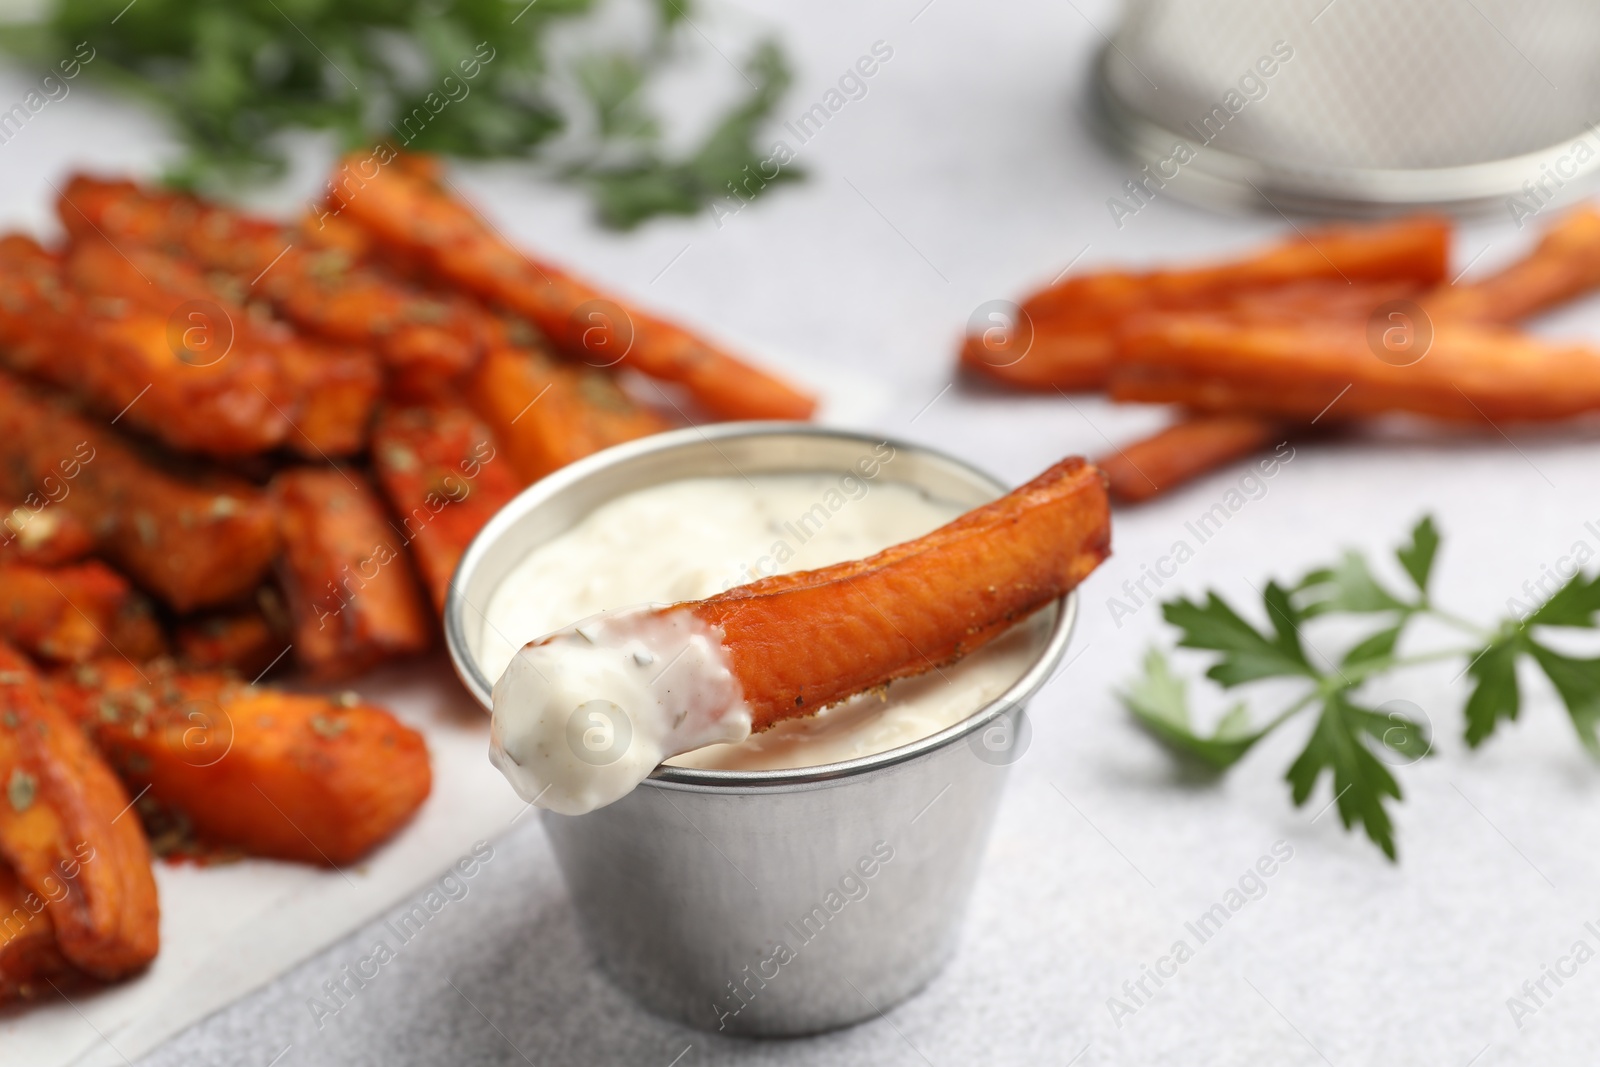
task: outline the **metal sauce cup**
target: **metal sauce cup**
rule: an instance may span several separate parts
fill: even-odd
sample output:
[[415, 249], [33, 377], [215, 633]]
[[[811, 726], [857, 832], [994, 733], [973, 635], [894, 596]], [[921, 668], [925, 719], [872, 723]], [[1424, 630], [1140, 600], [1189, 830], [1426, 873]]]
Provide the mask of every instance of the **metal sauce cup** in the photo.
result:
[[[1008, 767], [1027, 747], [1023, 705], [1049, 677], [1067, 647], [1077, 603], [1072, 595], [1050, 608], [1049, 634], [1036, 661], [1001, 697], [937, 734], [880, 754], [816, 767], [751, 772], [660, 767], [635, 791], [615, 804], [578, 817], [542, 814], [587, 940], [609, 976], [650, 1010], [703, 1029], [754, 1035], [802, 1035], [847, 1025], [877, 1015], [927, 985], [952, 954]], [[791, 423], [744, 423], [680, 430], [621, 445], [568, 466], [524, 491], [482, 530], [461, 560], [445, 609], [446, 639], [457, 673], [480, 703], [490, 708], [492, 683], [477, 664], [485, 606], [501, 579], [530, 552], [612, 498], [675, 479], [760, 473], [850, 471], [884, 443], [895, 450], [872, 481], [900, 481], [961, 505], [976, 506], [1005, 493], [1006, 486], [963, 462], [918, 445]]]

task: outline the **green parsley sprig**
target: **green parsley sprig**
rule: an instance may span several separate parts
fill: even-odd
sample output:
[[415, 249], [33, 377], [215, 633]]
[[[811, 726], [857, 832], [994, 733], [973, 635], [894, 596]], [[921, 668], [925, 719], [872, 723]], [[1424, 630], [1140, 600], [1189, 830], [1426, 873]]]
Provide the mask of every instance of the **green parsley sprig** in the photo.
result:
[[[662, 147], [663, 125], [648, 103], [651, 88], [674, 59], [678, 41], [693, 38], [690, 0], [638, 0], [625, 13], [646, 30], [638, 41], [621, 41], [601, 12], [617, 0], [141, 0], [53, 0], [42, 22], [0, 27], [0, 47], [31, 62], [49, 65], [84, 40], [96, 50], [86, 74], [163, 112], [183, 139], [187, 152], [167, 174], [173, 184], [224, 194], [242, 181], [272, 180], [284, 172], [287, 157], [281, 134], [295, 129], [331, 131], [346, 149], [369, 148], [380, 141], [469, 159], [523, 158], [548, 164], [549, 174], [591, 189], [602, 222], [623, 229], [659, 214], [693, 214], [737, 188], [739, 200], [749, 199], [774, 182], [800, 176], [795, 167], [751, 181], [767, 154], [756, 141], [791, 79], [788, 65], [773, 42], [760, 43], [741, 72], [748, 86], [696, 144], [672, 153]], [[602, 45], [577, 43], [569, 28], [607, 34]]]
[[[1208, 735], [1197, 732], [1191, 721], [1186, 687], [1159, 649], [1148, 652], [1143, 674], [1121, 697], [1138, 722], [1169, 749], [1219, 772], [1233, 766], [1262, 738], [1301, 713], [1314, 710], [1317, 718], [1304, 748], [1286, 772], [1294, 804], [1305, 806], [1322, 774], [1331, 773], [1336, 806], [1347, 830], [1360, 822], [1368, 837], [1393, 861], [1397, 853], [1388, 805], [1403, 795], [1386, 762], [1413, 762], [1433, 752], [1427, 726], [1404, 715], [1365, 706], [1359, 693], [1377, 675], [1417, 665], [1458, 659], [1473, 686], [1464, 706], [1465, 740], [1474, 749], [1488, 739], [1502, 721], [1516, 720], [1522, 703], [1517, 664], [1530, 659], [1547, 677], [1567, 709], [1581, 743], [1600, 760], [1600, 659], [1573, 658], [1549, 647], [1542, 632], [1551, 628], [1595, 629], [1600, 605], [1600, 578], [1577, 573], [1543, 603], [1485, 629], [1434, 604], [1428, 586], [1441, 539], [1431, 518], [1422, 519], [1394, 555], [1412, 584], [1405, 592], [1393, 592], [1375, 577], [1364, 555], [1348, 551], [1336, 565], [1312, 571], [1290, 588], [1271, 581], [1261, 593], [1269, 628], [1257, 628], [1213, 591], [1202, 602], [1183, 599], [1163, 603], [1164, 618], [1183, 633], [1178, 646], [1216, 653], [1206, 676], [1226, 690], [1265, 679], [1299, 679], [1306, 684], [1300, 696], [1262, 725], [1255, 725], [1243, 701], [1230, 707]], [[1373, 618], [1378, 626], [1326, 666], [1307, 654], [1306, 627], [1334, 615]], [[1404, 655], [1398, 650], [1410, 624], [1427, 616], [1469, 637], [1468, 644]]]

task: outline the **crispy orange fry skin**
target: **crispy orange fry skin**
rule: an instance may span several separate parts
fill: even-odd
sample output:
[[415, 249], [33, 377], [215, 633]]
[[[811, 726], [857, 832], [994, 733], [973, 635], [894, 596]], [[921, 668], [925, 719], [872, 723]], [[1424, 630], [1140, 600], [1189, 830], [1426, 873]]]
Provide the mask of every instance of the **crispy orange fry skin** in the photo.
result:
[[155, 248], [133, 245], [120, 250], [100, 239], [77, 241], [67, 255], [64, 276], [80, 293], [129, 301], [179, 323], [199, 343], [228, 344], [226, 359], [251, 358], [272, 363], [283, 385], [283, 396], [274, 401], [278, 414], [291, 425], [285, 445], [310, 458], [350, 455], [361, 450], [382, 383], [378, 359], [368, 350], [301, 337], [283, 323], [273, 320], [264, 305], [246, 306], [247, 288], [217, 275], [208, 276], [192, 264]]
[[605, 372], [560, 365], [533, 349], [493, 345], [463, 384], [464, 395], [477, 414], [488, 424], [524, 483], [534, 481], [567, 464], [606, 447], [668, 428], [666, 420], [631, 400]]
[[283, 471], [274, 480], [272, 488], [285, 545], [278, 570], [294, 626], [294, 654], [313, 679], [326, 681], [352, 677], [387, 659], [423, 651], [431, 644], [432, 623], [409, 558], [399, 549], [400, 538], [389, 525], [384, 505], [361, 472], [332, 468], [302, 468]]
[[1437, 318], [1457, 317], [1481, 321], [1510, 323], [1550, 309], [1600, 285], [1600, 210], [1585, 204], [1562, 216], [1542, 237], [1532, 253], [1496, 273], [1478, 281], [1441, 287], [1423, 302], [1424, 309]]
[[96, 533], [98, 551], [143, 587], [180, 611], [226, 603], [255, 590], [276, 554], [279, 542], [275, 519], [262, 495], [243, 482], [212, 476], [205, 483], [181, 480], [155, 466], [113, 431], [76, 415], [67, 407], [0, 372], [0, 493], [15, 499], [35, 494], [52, 500]]
[[70, 512], [51, 506], [51, 501], [42, 495], [10, 507], [0, 502], [0, 566], [17, 563], [39, 566], [57, 566], [82, 560], [94, 550], [95, 538], [87, 526]]
[[[1095, 461], [1108, 475], [1113, 500], [1134, 504], [1152, 499], [1276, 442], [1304, 432], [1303, 425], [1241, 413], [1187, 414], [1180, 422]], [[1419, 288], [1407, 281], [1348, 284], [1341, 281], [1319, 280], [1260, 290], [1245, 290], [1221, 299], [1214, 314], [1249, 323], [1300, 325], [1309, 320], [1365, 321], [1386, 302], [1418, 297]], [[1138, 328], [1139, 317], [1130, 317], [1117, 334], [1119, 345]]]
[[193, 671], [229, 671], [247, 680], [254, 680], [277, 662], [288, 662], [278, 658], [290, 648], [291, 640], [265, 612], [252, 607], [211, 614], [187, 620], [175, 626], [173, 638], [175, 659], [183, 669]]
[[185, 195], [144, 188], [134, 183], [79, 175], [68, 181], [58, 208], [63, 223], [76, 240], [103, 235], [116, 243], [151, 244], [188, 257], [205, 269], [226, 272], [302, 328], [334, 342], [375, 347], [398, 382], [412, 391], [426, 391], [469, 369], [481, 353], [480, 316], [467, 300], [427, 293], [353, 263], [350, 254], [339, 247], [319, 247], [301, 237], [293, 228]]
[[298, 401], [288, 445], [304, 458], [344, 458], [362, 452], [383, 385], [381, 366], [365, 348], [301, 337], [290, 338], [283, 349], [283, 374], [297, 394]]
[[1136, 503], [1154, 498], [1210, 471], [1286, 439], [1292, 427], [1271, 420], [1244, 415], [1190, 415], [1163, 430], [1094, 461], [1107, 476], [1110, 497], [1119, 502]]
[[376, 476], [393, 513], [395, 533], [411, 550], [435, 608], [441, 611], [456, 565], [470, 542], [487, 521], [523, 488], [523, 481], [499, 447], [493, 433], [462, 401], [443, 395], [429, 404], [390, 406], [381, 410], [373, 433], [372, 458]]
[[423, 169], [388, 166], [358, 188], [345, 184], [335, 187], [339, 210], [368, 229], [378, 242], [422, 263], [440, 278], [527, 317], [563, 351], [594, 366], [624, 365], [657, 379], [680, 383], [709, 413], [727, 419], [807, 419], [815, 412], [815, 399], [671, 323], [630, 307], [543, 261], [532, 259], [502, 239], [472, 208], [447, 193]]
[[1235, 261], [1188, 269], [1145, 272], [1099, 272], [1073, 276], [1028, 298], [1022, 305], [1032, 329], [1032, 346], [1021, 359], [993, 336], [987, 346], [981, 334], [967, 338], [962, 351], [962, 364], [974, 371], [1020, 388], [1050, 390], [1089, 390], [1103, 388], [1116, 354], [1116, 334], [1130, 317], [1151, 312], [1213, 308], [1237, 293], [1318, 281], [1351, 284], [1398, 281], [1419, 287], [1435, 285], [1446, 276], [1450, 236], [1447, 223], [1430, 216], [1385, 223], [1328, 227]]
[[178, 449], [218, 456], [245, 456], [269, 450], [284, 442], [290, 427], [282, 408], [289, 401], [275, 363], [247, 344], [212, 362], [182, 354], [167, 313], [123, 299], [99, 299], [71, 288], [60, 261], [28, 238], [12, 235], [0, 240], [0, 355], [6, 367], [71, 391], [106, 416], [117, 417]]
[[310, 245], [323, 250], [336, 250], [342, 252], [353, 264], [370, 265], [377, 251], [371, 236], [366, 230], [347, 217], [342, 217], [327, 211], [303, 214], [295, 223], [295, 231]]
[[1115, 357], [1117, 342], [1116, 326], [1108, 323], [1104, 328], [1084, 329], [1035, 328], [1025, 350], [1015, 336], [999, 341], [986, 340], [984, 335], [972, 334], [964, 337], [959, 356], [961, 366], [985, 377], [1014, 388], [1045, 391], [1089, 392], [1102, 388]]
[[139, 661], [164, 652], [164, 639], [148, 604], [123, 577], [96, 560], [58, 568], [47, 568], [24, 564], [0, 565], [0, 638], [45, 661], [73, 663], [118, 653]]
[[[1480, 282], [1439, 286], [1415, 299], [1432, 319], [1509, 323], [1546, 310], [1600, 285], [1600, 212], [1586, 205], [1566, 215], [1550, 229], [1530, 254]], [[1157, 478], [1164, 491], [1252, 451], [1244, 444], [1254, 435], [1263, 447], [1292, 429], [1262, 417], [1251, 427], [1250, 416], [1192, 416], [1189, 421], [1126, 448], [1123, 453], [1147, 475], [1182, 456], [1183, 474]], [[1410, 296], [1402, 282], [1378, 287], [1319, 282], [1271, 290], [1245, 290], [1226, 303], [1228, 313], [1256, 323], [1273, 322], [1292, 325], [1368, 315], [1382, 303]], [[1131, 501], [1147, 499], [1158, 492], [1118, 454], [1100, 461], [1111, 478], [1113, 498]], [[1222, 382], [1193, 385], [1212, 396], [1212, 406], [1222, 411], [1235, 402]], [[1225, 441], [1238, 442], [1239, 452], [1223, 446]], [[1241, 398], [1237, 404], [1254, 406], [1260, 402]], [[1296, 402], [1308, 406], [1316, 397]]]
[[1581, 345], [1548, 342], [1499, 327], [1453, 322], [1436, 323], [1426, 356], [1403, 367], [1379, 360], [1369, 344], [1364, 323], [1318, 322], [1297, 326], [1249, 324], [1215, 317], [1192, 315], [1144, 322], [1130, 334], [1110, 392], [1114, 400], [1180, 403], [1199, 410], [1253, 413], [1288, 419], [1340, 421], [1398, 411], [1465, 423], [1562, 419], [1600, 408], [1600, 353]]
[[0, 645], [0, 782], [5, 782], [6, 796], [0, 803], [0, 854], [28, 890], [45, 898], [60, 951], [73, 964], [97, 978], [112, 980], [139, 970], [155, 956], [159, 942], [159, 910], [149, 848], [137, 818], [123, 816], [130, 804], [129, 796], [74, 721], [62, 709], [22, 655]]
[[1110, 518], [1103, 474], [1080, 458], [1066, 459], [1005, 497], [976, 509], [924, 537], [892, 547], [867, 559], [758, 581], [707, 599], [661, 610], [685, 610], [722, 631], [722, 640], [758, 732], [788, 718], [810, 715], [828, 705], [902, 677], [923, 673], [965, 656], [1014, 623], [1076, 587], [1110, 552]]
[[47, 994], [54, 995], [59, 988], [81, 978], [56, 945], [54, 926], [51, 920], [46, 899], [24, 886], [6, 863], [0, 860], [0, 1006], [15, 1000], [28, 1000]]
[[1207, 266], [1137, 273], [1107, 272], [1073, 276], [1034, 295], [1025, 306], [1035, 318], [1073, 317], [1088, 311], [1083, 297], [1121, 307], [1140, 305], [1148, 309], [1178, 309], [1209, 304], [1222, 294], [1319, 280], [1349, 283], [1405, 281], [1431, 287], [1446, 278], [1450, 241], [1449, 221], [1436, 216], [1418, 216], [1381, 223], [1334, 225], [1310, 231], [1241, 258]]
[[204, 842], [235, 846], [254, 855], [341, 866], [356, 861], [406, 823], [431, 790], [431, 775], [424, 738], [379, 707], [258, 688], [222, 674], [186, 674], [158, 661], [140, 674], [121, 659], [75, 669], [57, 680], [54, 689], [133, 792], [149, 786], [149, 795], [159, 807], [181, 812]]
[[[1419, 298], [1430, 290], [1407, 281], [1348, 283], [1337, 281], [1317, 280], [1290, 284], [1270, 289], [1247, 289], [1222, 296], [1210, 311], [1249, 321], [1300, 323], [1309, 319], [1328, 320], [1364, 321], [1384, 304], [1394, 301]], [[1158, 316], [1172, 313], [1155, 312]]]

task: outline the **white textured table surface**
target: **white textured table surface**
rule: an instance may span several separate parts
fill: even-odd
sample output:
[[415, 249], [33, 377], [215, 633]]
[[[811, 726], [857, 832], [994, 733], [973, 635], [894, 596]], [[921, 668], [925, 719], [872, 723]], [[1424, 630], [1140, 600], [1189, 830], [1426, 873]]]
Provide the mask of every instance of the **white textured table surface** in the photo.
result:
[[[573, 928], [571, 908], [536, 819], [516, 823], [461, 901], [448, 906], [347, 1008], [317, 1026], [307, 1001], [376, 940], [377, 921], [156, 1050], [146, 1064], [733, 1064], [1385, 1064], [1594, 1064], [1600, 1044], [1600, 965], [1585, 966], [1518, 1028], [1505, 1001], [1581, 939], [1600, 949], [1585, 921], [1600, 923], [1600, 774], [1577, 747], [1564, 713], [1542, 683], [1527, 684], [1523, 719], [1479, 755], [1459, 742], [1462, 689], [1443, 670], [1373, 694], [1417, 702], [1437, 726], [1439, 757], [1401, 771], [1400, 866], [1316, 812], [1329, 799], [1326, 782], [1307, 810], [1292, 809], [1282, 777], [1308, 722], [1271, 739], [1218, 785], [1188, 781], [1128, 719], [1113, 696], [1149, 643], [1171, 639], [1152, 607], [1115, 626], [1105, 601], [1238, 481], [1234, 471], [1116, 519], [1114, 559], [1086, 587], [1074, 665], [1037, 699], [1032, 746], [1015, 768], [957, 958], [926, 992], [877, 1021], [817, 1039], [764, 1043], [723, 1039], [659, 1021], [634, 1007], [592, 968]], [[1162, 414], [1087, 399], [1021, 398], [950, 383], [953, 342], [974, 307], [1045, 281], [1082, 252], [1082, 264], [1168, 260], [1235, 249], [1287, 229], [1277, 218], [1230, 219], [1160, 200], [1117, 230], [1104, 203], [1129, 174], [1089, 140], [1082, 99], [1088, 59], [1111, 15], [1103, 5], [908, 0], [872, 6], [837, 1], [701, 17], [711, 39], [764, 22], [781, 28], [800, 74], [783, 112], [798, 116], [877, 40], [894, 56], [798, 155], [811, 176], [728, 219], [657, 222], [626, 238], [595, 231], [580, 198], [492, 170], [460, 177], [513, 235], [594, 277], [743, 345], [860, 385], [860, 407], [875, 429], [944, 447], [1017, 481], [1070, 452], [1096, 453], [1159, 424]], [[1383, 552], [1427, 509], [1446, 533], [1437, 586], [1468, 615], [1495, 618], [1522, 583], [1582, 541], [1596, 548], [1595, 443], [1580, 436], [1493, 436], [1446, 444], [1423, 439], [1307, 445], [1168, 584], [1168, 592], [1219, 588], [1245, 599], [1264, 576], [1293, 576], [1348, 544]], [[145, 168], [165, 149], [151, 121], [80, 90], [0, 149], [0, 188], [7, 221], [43, 220], [54, 182], [73, 164]], [[1280, 840], [1294, 855], [1150, 1002], [1117, 1026], [1106, 1002], [1159, 957]], [[1526, 242], [1509, 223], [1491, 219], [1463, 230], [1457, 260], [1481, 270]], [[1600, 312], [1572, 311], [1549, 329], [1600, 337]], [[10, 72], [0, 79], [5, 99], [20, 98], [27, 82]]]

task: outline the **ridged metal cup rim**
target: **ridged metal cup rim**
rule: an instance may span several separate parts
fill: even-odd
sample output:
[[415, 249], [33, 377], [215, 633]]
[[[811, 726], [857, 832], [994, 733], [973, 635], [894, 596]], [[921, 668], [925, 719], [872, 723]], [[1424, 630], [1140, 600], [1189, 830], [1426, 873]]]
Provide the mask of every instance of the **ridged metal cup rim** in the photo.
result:
[[[896, 450], [944, 464], [992, 490], [997, 498], [1009, 490], [1005, 484], [986, 472], [946, 452], [899, 439], [791, 422], [770, 421], [725, 423], [666, 432], [618, 445], [570, 464], [533, 484], [504, 506], [476, 535], [461, 559], [452, 578], [444, 609], [445, 642], [455, 671], [471, 695], [486, 710], [491, 709], [493, 682], [486, 678], [467, 639], [465, 613], [471, 608], [462, 593], [493, 547], [538, 506], [572, 486], [653, 455], [742, 438], [782, 437], [825, 438], [871, 447], [886, 443]], [[1077, 616], [1076, 592], [1060, 598], [1048, 638], [1035, 661], [1007, 690], [960, 721], [932, 735], [883, 752], [844, 761], [807, 767], [748, 771], [659, 766], [643, 784], [678, 790], [739, 793], [812, 789], [905, 763], [969, 736], [1012, 709], [1020, 709], [1047, 682], [1066, 652]], [[816, 468], [793, 467], [794, 474]]]

